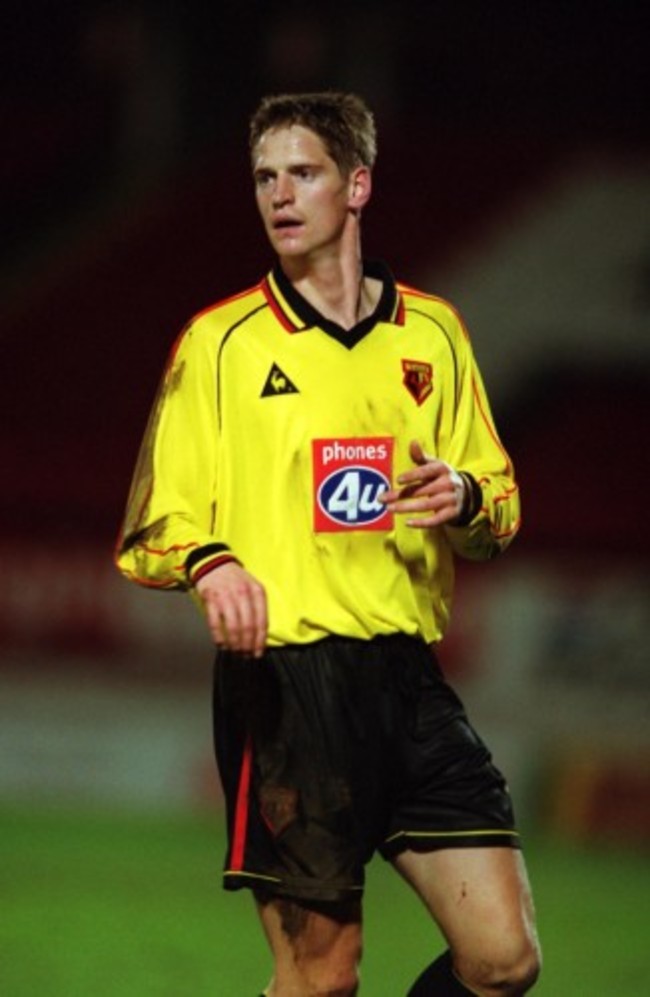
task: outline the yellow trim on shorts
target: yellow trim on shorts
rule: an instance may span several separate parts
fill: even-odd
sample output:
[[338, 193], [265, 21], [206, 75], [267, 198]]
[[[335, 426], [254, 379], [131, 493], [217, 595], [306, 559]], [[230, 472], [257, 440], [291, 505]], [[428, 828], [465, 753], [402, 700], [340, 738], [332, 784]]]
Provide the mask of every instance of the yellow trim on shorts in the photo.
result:
[[493, 829], [481, 829], [477, 830], [451, 831], [440, 831], [436, 832], [400, 830], [383, 841], [385, 845], [396, 839], [401, 837], [424, 838], [465, 837], [475, 837], [501, 835], [511, 837], [520, 837], [519, 833], [515, 830]]
[[230, 876], [231, 877], [243, 877], [253, 879], [259, 879], [275, 883], [283, 883], [282, 879], [257, 873], [253, 873], [240, 870], [226, 870], [222, 873], [224, 877]]
[[[286, 880], [278, 877], [274, 877], [261, 874], [242, 871], [228, 870], [223, 871], [223, 877], [240, 877], [255, 880], [261, 880], [275, 884], [286, 885]], [[350, 884], [339, 888], [345, 891], [358, 891], [362, 892], [364, 889], [364, 885], [354, 884]]]

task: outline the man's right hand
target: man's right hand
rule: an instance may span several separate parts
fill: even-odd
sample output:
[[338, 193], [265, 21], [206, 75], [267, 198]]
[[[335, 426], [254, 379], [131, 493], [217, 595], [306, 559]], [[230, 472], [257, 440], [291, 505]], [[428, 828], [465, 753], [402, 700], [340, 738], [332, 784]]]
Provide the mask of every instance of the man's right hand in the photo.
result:
[[265, 649], [268, 625], [266, 593], [264, 587], [237, 562], [232, 561], [216, 567], [198, 580], [196, 589], [204, 605], [209, 629], [215, 644], [222, 648], [245, 655], [260, 657]]

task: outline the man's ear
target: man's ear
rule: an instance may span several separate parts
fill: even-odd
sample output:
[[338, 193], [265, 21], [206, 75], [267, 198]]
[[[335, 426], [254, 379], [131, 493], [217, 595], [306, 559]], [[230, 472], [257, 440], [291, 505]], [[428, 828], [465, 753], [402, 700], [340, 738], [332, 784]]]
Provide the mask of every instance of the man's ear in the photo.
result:
[[350, 175], [349, 182], [349, 207], [355, 211], [360, 211], [368, 202], [370, 198], [372, 190], [372, 181], [371, 172], [366, 166], [361, 166], [354, 169]]

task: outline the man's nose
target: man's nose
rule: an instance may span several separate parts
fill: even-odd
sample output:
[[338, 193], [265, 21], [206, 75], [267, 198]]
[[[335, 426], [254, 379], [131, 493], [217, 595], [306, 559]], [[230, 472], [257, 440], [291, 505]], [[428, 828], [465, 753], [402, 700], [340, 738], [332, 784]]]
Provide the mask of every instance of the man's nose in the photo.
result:
[[292, 178], [284, 174], [280, 174], [277, 178], [273, 193], [273, 203], [274, 207], [279, 207], [292, 201], [294, 195]]

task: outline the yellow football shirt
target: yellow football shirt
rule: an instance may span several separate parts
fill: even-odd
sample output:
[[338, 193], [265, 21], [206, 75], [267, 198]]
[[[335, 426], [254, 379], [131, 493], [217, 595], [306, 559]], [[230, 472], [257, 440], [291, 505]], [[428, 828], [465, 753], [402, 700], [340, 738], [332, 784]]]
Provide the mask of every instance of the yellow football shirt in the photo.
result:
[[[519, 528], [519, 500], [511, 463], [497, 435], [466, 330], [455, 310], [445, 301], [398, 284], [382, 264], [366, 264], [366, 274], [383, 280], [383, 292], [375, 313], [348, 332], [322, 317], [291, 285], [278, 265], [258, 286], [203, 311], [190, 322], [175, 345], [145, 435], [117, 548], [117, 565], [132, 581], [164, 589], [190, 589], [199, 571], [230, 552], [265, 586], [269, 605], [269, 644], [304, 643], [332, 634], [363, 638], [395, 632], [420, 635], [429, 642], [441, 639], [448, 621], [453, 584], [453, 554], [486, 560], [505, 548]], [[418, 531], [385, 510], [377, 495], [411, 465], [408, 449], [413, 438], [427, 451], [472, 476], [481, 489], [481, 507], [467, 526]]]

